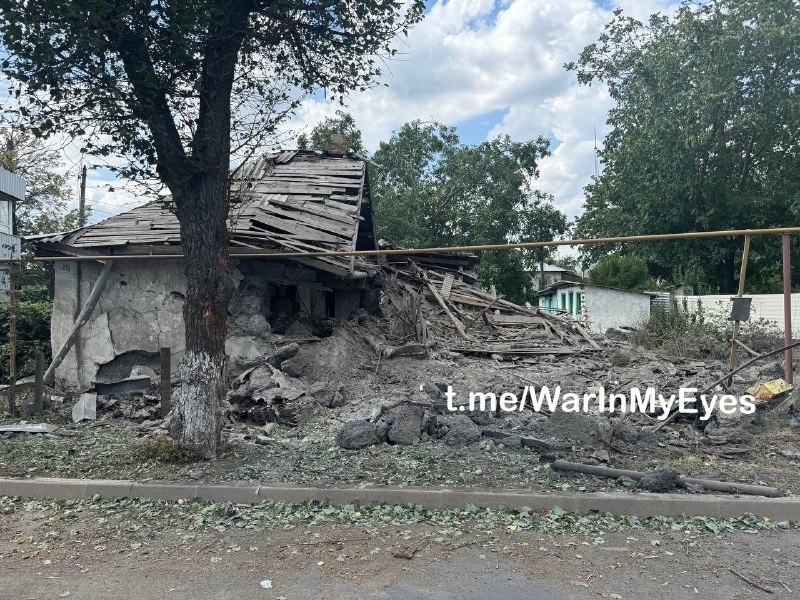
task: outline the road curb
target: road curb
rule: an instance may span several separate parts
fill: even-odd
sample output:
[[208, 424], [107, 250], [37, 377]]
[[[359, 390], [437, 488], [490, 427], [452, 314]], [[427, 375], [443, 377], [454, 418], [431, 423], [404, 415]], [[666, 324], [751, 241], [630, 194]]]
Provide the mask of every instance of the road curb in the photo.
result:
[[750, 513], [776, 521], [800, 521], [800, 498], [766, 498], [750, 496], [664, 494], [642, 493], [532, 493], [516, 490], [481, 490], [377, 486], [341, 487], [205, 485], [123, 481], [50, 478], [18, 479], [0, 478], [0, 495], [45, 499], [90, 499], [96, 495], [106, 498], [128, 497], [170, 501], [193, 498], [247, 504], [253, 504], [267, 500], [294, 503], [313, 501], [341, 504], [358, 503], [418, 504], [433, 508], [456, 508], [472, 504], [480, 507], [539, 510], [557, 506], [576, 513], [596, 512], [642, 516], [681, 516], [736, 517]]

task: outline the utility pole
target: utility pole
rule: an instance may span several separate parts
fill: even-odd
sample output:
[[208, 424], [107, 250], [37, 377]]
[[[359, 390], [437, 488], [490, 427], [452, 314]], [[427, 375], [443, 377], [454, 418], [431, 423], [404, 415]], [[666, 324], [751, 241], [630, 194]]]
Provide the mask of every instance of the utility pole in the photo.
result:
[[79, 214], [78, 223], [78, 227], [84, 227], [86, 224], [86, 188], [87, 168], [85, 164], [81, 167], [80, 180]]

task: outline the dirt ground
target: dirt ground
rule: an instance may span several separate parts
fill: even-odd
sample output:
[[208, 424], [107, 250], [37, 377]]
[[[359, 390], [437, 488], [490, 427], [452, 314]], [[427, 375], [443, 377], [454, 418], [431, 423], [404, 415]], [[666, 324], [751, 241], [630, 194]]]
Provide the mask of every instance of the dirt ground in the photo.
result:
[[[733, 530], [714, 533], [726, 522], [662, 520], [610, 528], [602, 519], [582, 523], [581, 517], [540, 517], [550, 524], [542, 530], [526, 529], [533, 521], [519, 521], [519, 528], [497, 514], [470, 518], [431, 513], [413, 524], [398, 511], [370, 517], [363, 523], [325, 522], [323, 509], [298, 516], [285, 507], [258, 522], [225, 518], [197, 528], [187, 527], [187, 513], [199, 518], [206, 511], [235, 514], [237, 507], [197, 504], [175, 521], [164, 516], [180, 507], [144, 503], [44, 503], [0, 499], [0, 597], [22, 599], [197, 599], [393, 599], [397, 600], [515, 598], [546, 599], [711, 598], [716, 599], [795, 598], [800, 588], [800, 534], [795, 530], [774, 529], [759, 532], [752, 522], [732, 524]], [[394, 556], [405, 552], [411, 559]]]

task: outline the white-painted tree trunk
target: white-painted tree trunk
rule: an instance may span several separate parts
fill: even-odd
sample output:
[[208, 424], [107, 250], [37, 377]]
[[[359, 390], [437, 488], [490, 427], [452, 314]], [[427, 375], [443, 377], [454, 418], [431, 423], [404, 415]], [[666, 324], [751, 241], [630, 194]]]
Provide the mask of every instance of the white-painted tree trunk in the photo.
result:
[[181, 391], [173, 413], [179, 424], [177, 441], [191, 447], [206, 459], [216, 456], [220, 440], [224, 414], [221, 400], [226, 394], [225, 357], [215, 358], [204, 352], [187, 352], [181, 365]]

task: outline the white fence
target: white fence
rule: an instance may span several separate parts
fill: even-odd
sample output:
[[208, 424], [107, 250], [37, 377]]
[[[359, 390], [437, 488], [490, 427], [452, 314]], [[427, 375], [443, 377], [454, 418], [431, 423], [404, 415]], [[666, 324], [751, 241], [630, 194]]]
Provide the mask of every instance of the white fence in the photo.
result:
[[[750, 318], [751, 321], [762, 319], [773, 322], [782, 332], [784, 329], [783, 294], [760, 294], [750, 295], [746, 294], [746, 297], [752, 298]], [[702, 305], [703, 312], [708, 315], [720, 315], [725, 319], [729, 318], [732, 304], [731, 295], [708, 295], [704, 296], [686, 296], [677, 298], [679, 307], [682, 307], [685, 299], [687, 309], [695, 313], [698, 309], [698, 305]], [[791, 294], [792, 300], [792, 310], [791, 314], [792, 326], [792, 334], [794, 338], [800, 338], [800, 293]]]

